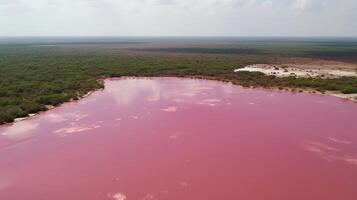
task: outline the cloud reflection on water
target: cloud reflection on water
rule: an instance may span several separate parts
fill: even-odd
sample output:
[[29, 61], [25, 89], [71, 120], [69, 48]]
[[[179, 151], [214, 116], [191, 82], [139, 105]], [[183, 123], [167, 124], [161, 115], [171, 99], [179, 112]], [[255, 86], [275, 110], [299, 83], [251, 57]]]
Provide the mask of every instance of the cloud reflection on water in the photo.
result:
[[[178, 103], [195, 103], [197, 97], [200, 96], [207, 95], [207, 91], [211, 91], [214, 89], [212, 84], [206, 84], [209, 86], [203, 86], [199, 80], [185, 80], [185, 84], [181, 84], [177, 85], [173, 84], [163, 84], [161, 79], [156, 80], [154, 79], [149, 81], [144, 79], [126, 79], [125, 81], [119, 82], [109, 82], [109, 84], [113, 84], [105, 90], [112, 94], [117, 104], [122, 105], [127, 105], [139, 99], [143, 98], [150, 102], [155, 102], [163, 100], [167, 101], [169, 100]], [[228, 94], [232, 92], [227, 85], [224, 90]]]
[[[353, 155], [343, 150], [342, 146], [339, 148], [319, 142], [311, 142], [311, 141], [304, 144], [303, 147], [306, 150], [313, 153], [322, 159], [329, 162], [336, 161], [342, 161], [357, 166], [357, 155]], [[332, 138], [326, 138], [329, 140], [335, 142], [335, 144], [344, 145], [346, 145], [351, 144], [348, 141], [340, 140], [333, 138], [333, 140], [330, 139]], [[339, 141], [343, 141], [342, 143]]]
[[39, 127], [39, 123], [38, 123], [31, 121], [22, 121], [17, 123], [16, 123], [11, 126], [7, 127], [3, 133], [1, 133], [1, 135], [8, 139], [15, 140], [21, 140], [29, 137], [33, 135], [35, 130]]

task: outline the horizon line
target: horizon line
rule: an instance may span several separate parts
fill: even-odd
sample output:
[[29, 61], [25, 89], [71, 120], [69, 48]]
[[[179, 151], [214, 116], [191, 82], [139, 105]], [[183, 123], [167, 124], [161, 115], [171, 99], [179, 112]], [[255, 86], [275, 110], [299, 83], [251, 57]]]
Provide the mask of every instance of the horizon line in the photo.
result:
[[10, 35], [0, 35], [0, 38], [31, 38], [38, 37], [36, 38], [43, 37], [43, 38], [50, 37], [60, 37], [64, 38], [69, 37], [85, 37], [89, 38], [98, 37], [106, 38], [113, 37], [119, 37], [138, 38], [142, 37], [161, 38], [210, 38], [224, 38], [222, 37], [229, 38], [357, 38], [357, 34], [356, 36], [334, 36], [322, 35], [320, 36], [314, 35], [308, 36], [310, 35], [302, 36], [290, 36], [284, 35], [278, 36], [280, 35], [272, 36], [266, 36], [262, 35], [252, 36], [240, 35], [242, 36], [236, 35], [238, 36], [228, 35], [191, 35], [193, 36], [185, 35], [135, 35], [131, 36], [125, 35], [14, 35], [16, 36]]

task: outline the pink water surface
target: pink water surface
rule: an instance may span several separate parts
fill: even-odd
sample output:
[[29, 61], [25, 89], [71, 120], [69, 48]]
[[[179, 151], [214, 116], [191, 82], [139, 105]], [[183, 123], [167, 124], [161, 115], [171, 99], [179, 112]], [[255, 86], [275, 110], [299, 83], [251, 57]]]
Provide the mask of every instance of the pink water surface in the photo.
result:
[[212, 81], [173, 78], [137, 79], [110, 79], [105, 82], [106, 89], [77, 102], [68, 103], [37, 116], [14, 124], [0, 127], [0, 200], [220, 200], [357, 200], [357, 104], [332, 97], [306, 94], [296, 94], [255, 89], [244, 89], [238, 86]]

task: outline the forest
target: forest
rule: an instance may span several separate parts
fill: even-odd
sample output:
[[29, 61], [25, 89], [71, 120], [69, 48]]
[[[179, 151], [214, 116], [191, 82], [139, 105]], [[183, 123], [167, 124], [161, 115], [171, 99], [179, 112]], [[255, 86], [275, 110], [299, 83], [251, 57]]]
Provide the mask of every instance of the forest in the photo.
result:
[[[267, 76], [258, 72], [242, 72], [234, 73], [233, 70], [253, 63], [275, 63], [285, 59], [296, 57], [336, 60], [354, 64], [357, 62], [357, 43], [337, 42], [333, 43], [315, 42], [306, 43], [289, 42], [285, 43], [277, 42], [241, 42], [240, 45], [228, 43], [217, 45], [208, 44], [204, 47], [166, 48], [152, 48], [150, 44], [146, 46], [142, 42], [132, 43], [97, 43], [93, 43], [40, 45], [30, 44], [12, 44], [0, 43], [0, 123], [12, 122], [16, 118], [25, 117], [32, 113], [36, 113], [48, 109], [49, 105], [55, 106], [67, 101], [76, 100], [91, 91], [105, 87], [101, 80], [108, 77], [135, 76], [166, 76], [203, 78], [227, 81], [247, 87], [283, 88], [291, 88], [300, 91], [307, 88], [321, 92], [330, 91], [337, 91], [348, 94], [357, 92], [357, 78], [349, 77], [344, 77], [337, 79], [311, 78], [298, 78], [294, 77], [278, 78], [274, 76]], [[133, 45], [133, 47], [126, 48], [127, 45]]]

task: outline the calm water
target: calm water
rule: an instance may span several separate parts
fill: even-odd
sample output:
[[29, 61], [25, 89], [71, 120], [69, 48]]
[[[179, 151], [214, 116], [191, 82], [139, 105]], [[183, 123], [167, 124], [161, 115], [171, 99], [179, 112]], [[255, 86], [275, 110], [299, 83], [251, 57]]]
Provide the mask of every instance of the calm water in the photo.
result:
[[0, 127], [0, 200], [11, 200], [152, 200], [215, 200], [219, 199], [230, 200], [244, 199], [255, 200], [337, 200], [357, 200], [357, 104], [325, 96], [245, 89], [233, 85], [210, 81], [168, 78], [152, 79], [114, 79], [106, 81], [106, 89], [77, 102], [69, 103], [40, 115], [13, 125]]

